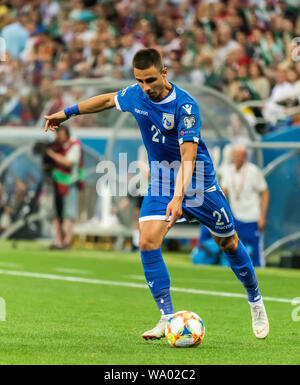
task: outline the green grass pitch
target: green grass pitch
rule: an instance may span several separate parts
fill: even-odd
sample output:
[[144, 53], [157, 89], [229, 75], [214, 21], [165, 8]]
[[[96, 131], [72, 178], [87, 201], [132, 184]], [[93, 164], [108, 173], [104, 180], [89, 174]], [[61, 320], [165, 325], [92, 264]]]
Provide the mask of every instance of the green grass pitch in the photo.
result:
[[[257, 274], [263, 296], [272, 298], [265, 302], [270, 322], [270, 334], [266, 340], [257, 340], [252, 333], [249, 306], [246, 299], [232, 296], [222, 296], [218, 293], [245, 294], [243, 288], [230, 269], [211, 266], [195, 266], [190, 263], [189, 254], [175, 253], [164, 254], [174, 288], [194, 289], [193, 293], [184, 290], [171, 292], [175, 310], [190, 310], [200, 315], [206, 327], [206, 333], [203, 343], [197, 348], [178, 349], [170, 347], [165, 339], [157, 341], [144, 341], [141, 337], [142, 332], [154, 326], [160, 316], [150, 292], [144, 285], [143, 272], [138, 253], [133, 254], [93, 250], [47, 251], [43, 244], [21, 242], [13, 249], [11, 243], [0, 243], [0, 295], [6, 302], [6, 320], [0, 323], [0, 364], [103, 364], [107, 365], [126, 364], [198, 365], [205, 364], [300, 364], [300, 309], [290, 302], [276, 302], [276, 299], [292, 299], [300, 296], [300, 270], [258, 269]], [[196, 290], [204, 290], [210, 293], [201, 293]]]

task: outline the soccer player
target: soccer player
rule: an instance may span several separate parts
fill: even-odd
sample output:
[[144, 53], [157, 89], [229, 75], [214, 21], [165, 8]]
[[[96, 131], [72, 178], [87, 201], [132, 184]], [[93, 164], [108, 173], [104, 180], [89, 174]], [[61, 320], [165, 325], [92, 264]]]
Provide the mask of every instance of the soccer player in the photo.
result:
[[157, 50], [150, 48], [138, 50], [133, 59], [133, 70], [136, 83], [116, 93], [105, 94], [93, 97], [49, 116], [45, 116], [46, 122], [45, 130], [54, 130], [64, 121], [74, 115], [94, 113], [115, 107], [121, 111], [130, 111], [137, 120], [148, 155], [151, 174], [148, 192], [144, 199], [140, 213], [140, 242], [141, 258], [147, 283], [161, 314], [161, 318], [156, 326], [142, 335], [143, 339], [161, 339], [165, 334], [165, 325], [168, 319], [174, 312], [170, 292], [170, 277], [162, 256], [161, 247], [165, 235], [176, 222], [197, 220], [207, 227], [220, 248], [227, 254], [232, 269], [247, 291], [252, 317], [252, 327], [256, 338], [265, 338], [269, 331], [269, 323], [253, 266], [249, 255], [235, 231], [233, 218], [227, 201], [216, 181], [214, 168], [206, 147], [200, 136], [201, 118], [197, 103], [187, 92], [167, 80], [167, 69], [163, 64], [161, 56]]

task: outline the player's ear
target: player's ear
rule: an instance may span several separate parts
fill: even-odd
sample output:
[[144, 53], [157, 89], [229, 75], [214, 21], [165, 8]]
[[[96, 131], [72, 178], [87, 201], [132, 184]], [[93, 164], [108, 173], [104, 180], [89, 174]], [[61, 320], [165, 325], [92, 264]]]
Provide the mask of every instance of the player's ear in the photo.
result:
[[164, 77], [168, 76], [167, 75], [168, 70], [167, 67], [163, 67], [163, 68], [161, 72], [163, 76]]

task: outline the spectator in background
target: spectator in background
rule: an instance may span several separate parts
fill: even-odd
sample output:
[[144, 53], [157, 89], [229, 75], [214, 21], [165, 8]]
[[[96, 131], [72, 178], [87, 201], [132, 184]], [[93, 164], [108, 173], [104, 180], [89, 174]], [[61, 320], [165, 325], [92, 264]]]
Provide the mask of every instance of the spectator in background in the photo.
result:
[[299, 61], [295, 63], [295, 70], [297, 74], [297, 80], [296, 84], [298, 88], [296, 89], [299, 89], [300, 81], [300, 61]]
[[287, 81], [287, 74], [285, 70], [279, 69], [276, 72], [276, 84], [272, 90], [270, 97], [267, 102], [263, 111], [263, 114], [266, 120], [275, 124], [278, 120], [284, 118], [285, 114], [284, 100], [294, 97], [294, 91], [293, 87], [291, 83]]
[[20, 125], [22, 121], [26, 121], [26, 119], [31, 120], [31, 117], [26, 116], [26, 107], [24, 103], [24, 100], [22, 101], [21, 97], [17, 91], [13, 89], [14, 88], [9, 89], [5, 86], [0, 86], [0, 124]]
[[[13, 194], [9, 200], [5, 208], [5, 212], [9, 215], [10, 219], [10, 223], [16, 221], [19, 217], [23, 216], [29, 212], [28, 208], [25, 206], [27, 194], [28, 194], [28, 187], [24, 181], [20, 179], [17, 179], [15, 183], [15, 189]], [[21, 214], [22, 209], [24, 211], [25, 209], [25, 211], [22, 216]]]
[[251, 81], [250, 82], [250, 86], [254, 93], [255, 92], [258, 97], [258, 98], [263, 100], [268, 98], [270, 94], [270, 82], [266, 76], [265, 77], [262, 68], [260, 64], [256, 62], [252, 62], [249, 67], [249, 73]]
[[238, 235], [245, 245], [249, 245], [252, 249], [253, 266], [264, 266], [265, 264], [263, 253], [263, 232], [266, 226], [266, 218], [269, 200], [269, 191], [264, 177], [260, 169], [255, 165], [247, 160], [247, 152], [245, 147], [235, 147], [232, 151], [232, 160], [233, 164], [226, 167], [222, 174], [221, 185], [223, 191], [228, 198], [232, 212], [235, 218], [236, 226]]
[[0, 211], [0, 231], [3, 231], [9, 228], [12, 223], [18, 223], [19, 225], [11, 235], [12, 238], [34, 238], [39, 235], [39, 225], [35, 222], [27, 222], [26, 219], [30, 215], [37, 212], [37, 198], [40, 192], [40, 184], [35, 187], [37, 187], [36, 191], [30, 189], [30, 182], [17, 178], [14, 184], [14, 191], [6, 200], [2, 214], [2, 216]]
[[244, 103], [241, 108], [241, 110], [245, 116], [251, 126], [253, 126], [256, 132], [263, 135], [266, 131], [266, 124], [263, 120], [263, 116], [260, 108], [246, 103], [255, 99], [255, 96], [251, 88], [247, 86], [240, 86], [237, 101], [240, 103]]
[[120, 52], [123, 58], [124, 66], [126, 69], [130, 70], [132, 65], [132, 60], [134, 55], [139, 49], [143, 48], [143, 45], [135, 40], [134, 35], [131, 33], [125, 34], [127, 35], [122, 36], [121, 41], [122, 48], [121, 48]]
[[276, 84], [272, 90], [270, 97], [270, 100], [276, 102], [286, 98], [293, 94], [293, 88], [290, 82], [287, 81], [287, 74], [285, 70], [278, 69], [276, 75]]
[[286, 72], [287, 81], [292, 85], [293, 89], [293, 95], [291, 95], [291, 99], [294, 100], [293, 105], [299, 105], [300, 97], [300, 80], [297, 73], [296, 69], [292, 68], [288, 68]]
[[60, 10], [60, 6], [58, 2], [57, 1], [49, 0], [43, 0], [41, 4], [40, 9], [41, 15], [43, 19], [43, 23], [47, 26], [51, 25], [55, 19], [59, 14]]
[[54, 161], [54, 167], [53, 176], [55, 192], [55, 217], [53, 221], [55, 232], [55, 242], [49, 247], [52, 249], [66, 249], [71, 247], [72, 241], [74, 223], [78, 215], [78, 191], [83, 185], [83, 154], [80, 140], [75, 140], [71, 138], [69, 129], [65, 126], [61, 125], [56, 131], [56, 140], [52, 147], [46, 151], [47, 155]]
[[185, 75], [185, 70], [180, 60], [172, 60], [171, 64], [170, 69], [168, 72], [168, 77], [170, 81], [185, 82], [187, 82], [188, 78], [186, 74]]
[[113, 68], [112, 64], [108, 63], [108, 61], [106, 57], [101, 53], [100, 52], [97, 56], [96, 63], [94, 70], [92, 72], [94, 77], [107, 77], [111, 76], [111, 75]]
[[236, 75], [236, 79], [235, 81], [236, 83], [235, 92], [232, 96], [234, 101], [238, 102], [239, 96], [240, 87], [245, 86], [249, 87], [250, 80], [248, 72], [248, 67], [245, 65], [241, 65], [237, 67]]
[[[36, 124], [42, 126], [43, 122], [43, 116], [50, 114], [58, 108], [64, 108], [71, 103], [75, 102], [74, 95], [71, 90], [66, 90], [60, 87], [50, 87], [51, 81], [50, 79], [44, 78], [41, 84], [41, 91], [44, 96], [45, 100], [44, 108], [43, 109], [39, 120]], [[47, 90], [47, 85], [49, 87]]]
[[236, 94], [238, 85], [236, 81], [236, 72], [233, 68], [229, 67], [225, 67], [221, 75], [222, 86], [222, 90], [224, 94], [232, 100]]
[[214, 67], [216, 70], [223, 66], [226, 59], [227, 55], [233, 51], [238, 47], [238, 43], [234, 40], [232, 38], [232, 31], [229, 25], [224, 24], [220, 24], [217, 31], [219, 42], [219, 47], [216, 52], [214, 56]]
[[27, 29], [27, 25], [29, 18], [27, 14], [20, 13], [13, 23], [6, 26], [2, 29], [1, 37], [5, 40], [6, 44], [6, 48], [7, 50], [13, 58], [19, 58], [20, 54], [25, 49], [26, 43], [29, 38], [29, 33]]
[[[297, 79], [293, 85], [296, 99], [297, 99], [299, 104], [300, 104], [300, 61], [296, 63], [295, 68]], [[293, 115], [293, 125], [299, 125], [300, 123], [300, 113], [296, 113], [298, 114]]]
[[166, 28], [164, 31], [163, 37], [162, 37], [161, 41], [163, 48], [163, 52], [165, 53], [169, 53], [173, 51], [178, 52], [181, 50], [181, 40], [177, 35], [176, 31], [172, 28]]
[[127, 77], [127, 70], [124, 68], [123, 63], [123, 57], [120, 53], [116, 52], [113, 59], [113, 63], [111, 71], [111, 77], [114, 79], [123, 79]]

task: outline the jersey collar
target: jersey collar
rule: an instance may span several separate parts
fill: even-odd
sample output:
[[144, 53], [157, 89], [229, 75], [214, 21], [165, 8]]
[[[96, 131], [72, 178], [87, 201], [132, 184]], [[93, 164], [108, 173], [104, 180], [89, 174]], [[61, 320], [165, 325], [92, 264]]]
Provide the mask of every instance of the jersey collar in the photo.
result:
[[172, 84], [172, 89], [170, 93], [164, 98], [160, 101], [159, 102], [155, 102], [150, 99], [148, 100], [152, 101], [150, 102], [157, 105], [164, 104], [168, 103], [176, 99], [176, 92], [174, 84], [170, 82], [171, 86]]

